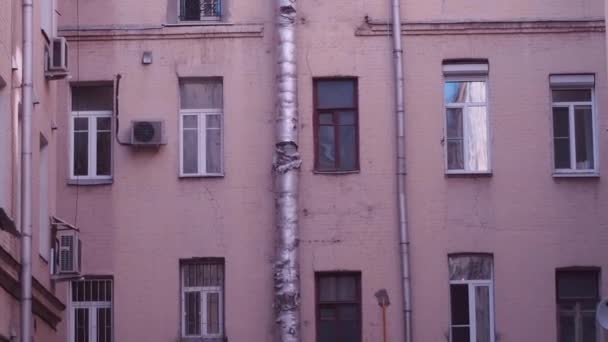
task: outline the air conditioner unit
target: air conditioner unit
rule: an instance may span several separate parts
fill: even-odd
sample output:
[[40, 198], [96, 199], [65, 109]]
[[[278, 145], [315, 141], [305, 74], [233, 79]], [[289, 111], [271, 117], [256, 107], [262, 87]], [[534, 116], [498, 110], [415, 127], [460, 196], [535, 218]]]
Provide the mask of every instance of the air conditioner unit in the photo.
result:
[[131, 145], [150, 146], [157, 146], [165, 144], [164, 139], [164, 125], [163, 121], [141, 120], [143, 121], [132, 121], [131, 130]]
[[62, 37], [52, 38], [50, 44], [46, 49], [46, 64], [45, 73], [47, 78], [54, 79], [64, 78], [68, 73], [68, 47], [66, 39]]
[[54, 269], [52, 273], [56, 275], [70, 275], [79, 274], [81, 269], [82, 245], [78, 231], [72, 230], [62, 230], [57, 232], [57, 239], [55, 245], [51, 254], [53, 259], [51, 263]]

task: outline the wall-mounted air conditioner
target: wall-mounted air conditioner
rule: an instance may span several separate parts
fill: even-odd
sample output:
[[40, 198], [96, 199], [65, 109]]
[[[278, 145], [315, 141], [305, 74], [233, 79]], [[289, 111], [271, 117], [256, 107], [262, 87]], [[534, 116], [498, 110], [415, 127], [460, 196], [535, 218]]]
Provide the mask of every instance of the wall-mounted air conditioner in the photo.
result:
[[50, 43], [46, 50], [46, 64], [45, 73], [48, 78], [55, 79], [64, 78], [68, 73], [68, 45], [66, 39], [62, 37], [58, 37], [56, 38], [52, 38]]
[[51, 265], [53, 265], [52, 273], [55, 275], [76, 275], [80, 273], [81, 269], [82, 247], [82, 243], [79, 237], [79, 232], [75, 230], [58, 230], [56, 237], [55, 246], [52, 251], [52, 260]]
[[164, 125], [163, 121], [157, 120], [140, 120], [138, 121], [132, 121], [131, 130], [131, 145], [140, 146], [159, 146], [165, 144], [164, 137]]

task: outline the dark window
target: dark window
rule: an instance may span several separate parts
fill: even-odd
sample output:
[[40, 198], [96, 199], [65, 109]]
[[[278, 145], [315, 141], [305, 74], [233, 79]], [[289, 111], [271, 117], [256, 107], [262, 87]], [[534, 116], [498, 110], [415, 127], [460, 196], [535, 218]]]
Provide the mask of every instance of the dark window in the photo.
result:
[[556, 284], [558, 315], [557, 319], [559, 342], [597, 342], [597, 335], [595, 317], [596, 306], [599, 300], [598, 281], [599, 283], [599, 272], [596, 270], [558, 270], [556, 273]]
[[76, 342], [87, 342], [91, 341], [104, 342], [112, 342], [112, 331], [113, 327], [112, 308], [112, 280], [108, 278], [100, 278], [98, 279], [89, 279], [76, 281], [72, 281], [71, 286], [71, 304], [73, 329], [72, 336], [72, 340]]
[[180, 0], [180, 12], [179, 19], [182, 21], [192, 21], [211, 20], [218, 19], [221, 15], [221, 0]]
[[344, 273], [317, 273], [316, 278], [317, 300], [317, 342], [359, 342], [362, 340], [361, 335], [361, 320], [360, 273], [342, 272]]
[[314, 79], [314, 103], [315, 111], [314, 115], [315, 137], [315, 171], [353, 171], [359, 169], [358, 132], [358, 113], [357, 82], [356, 78], [338, 78], [334, 79]]

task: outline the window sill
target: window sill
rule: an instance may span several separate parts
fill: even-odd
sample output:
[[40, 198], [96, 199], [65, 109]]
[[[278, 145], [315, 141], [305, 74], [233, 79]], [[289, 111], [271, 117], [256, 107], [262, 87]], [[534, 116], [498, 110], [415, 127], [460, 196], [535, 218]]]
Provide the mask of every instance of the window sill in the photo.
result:
[[208, 19], [199, 21], [185, 21], [174, 23], [166, 23], [162, 25], [165, 27], [180, 27], [203, 26], [230, 26], [235, 25], [232, 23], [223, 21], [222, 22], [220, 17], [217, 17], [217, 19], [213, 18]]
[[67, 183], [68, 185], [79, 186], [84, 186], [103, 185], [109, 185], [113, 184], [113, 179], [111, 178], [107, 178], [109, 179], [68, 179]]
[[599, 172], [595, 171], [590, 171], [586, 172], [554, 172], [552, 176], [555, 178], [599, 178], [600, 176]]
[[220, 174], [203, 174], [183, 175], [179, 175], [179, 178], [182, 179], [188, 179], [207, 178], [224, 178], [225, 175], [222, 173]]
[[360, 173], [360, 170], [313, 170], [313, 174], [328, 175], [341, 175], [352, 174], [356, 174]]
[[490, 177], [493, 175], [492, 171], [476, 171], [454, 170], [446, 170], [445, 173], [446, 177]]

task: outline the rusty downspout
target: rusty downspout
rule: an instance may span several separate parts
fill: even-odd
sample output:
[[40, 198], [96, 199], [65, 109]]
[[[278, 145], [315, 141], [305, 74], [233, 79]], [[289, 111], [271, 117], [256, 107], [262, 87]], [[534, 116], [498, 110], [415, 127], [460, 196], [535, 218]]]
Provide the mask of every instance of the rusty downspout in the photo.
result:
[[398, 213], [401, 257], [404, 323], [405, 342], [413, 342], [412, 325], [411, 290], [409, 248], [409, 238], [407, 220], [407, 214], [405, 182], [406, 167], [405, 150], [405, 136], [404, 117], [405, 113], [404, 104], [404, 81], [403, 58], [400, 5], [400, 0], [392, 0], [392, 25], [394, 72], [395, 86], [395, 108], [397, 132], [397, 171]]
[[277, 59], [278, 69], [276, 90], [277, 94], [277, 106], [275, 151], [273, 161], [275, 196], [276, 250], [274, 269], [275, 311], [277, 327], [277, 339], [281, 342], [300, 342], [300, 320], [299, 305], [300, 295], [298, 249], [298, 192], [299, 172], [301, 161], [298, 149], [298, 128], [296, 46], [296, 0], [276, 0], [277, 21], [276, 26], [277, 42]]

